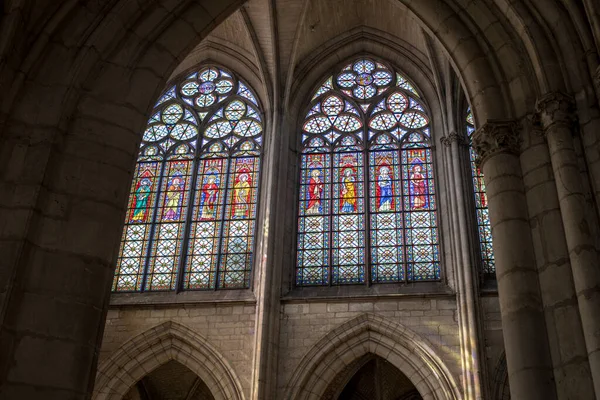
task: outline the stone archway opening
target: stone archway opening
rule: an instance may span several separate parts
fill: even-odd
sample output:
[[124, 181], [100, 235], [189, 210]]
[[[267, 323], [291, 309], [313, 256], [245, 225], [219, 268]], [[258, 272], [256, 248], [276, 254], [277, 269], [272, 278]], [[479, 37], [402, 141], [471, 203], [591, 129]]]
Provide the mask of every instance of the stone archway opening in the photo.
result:
[[171, 360], [152, 371], [137, 382], [124, 396], [122, 400], [214, 400], [214, 396], [206, 384], [201, 378], [188, 368], [177, 361]]
[[367, 354], [345, 367], [330, 384], [321, 400], [362, 400], [366, 399], [379, 400], [419, 400], [423, 399], [410, 379], [392, 364], [383, 358], [372, 354]]

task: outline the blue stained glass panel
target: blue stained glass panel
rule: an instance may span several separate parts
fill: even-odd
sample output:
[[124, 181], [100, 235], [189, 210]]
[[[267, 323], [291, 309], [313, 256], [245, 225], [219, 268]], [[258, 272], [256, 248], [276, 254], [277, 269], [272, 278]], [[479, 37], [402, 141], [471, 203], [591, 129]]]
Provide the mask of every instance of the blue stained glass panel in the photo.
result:
[[[218, 67], [211, 66], [201, 68], [167, 90], [156, 104], [144, 132], [130, 198], [113, 287], [113, 291], [141, 291], [174, 290], [178, 284], [184, 289], [249, 288], [253, 256], [263, 127], [258, 101], [252, 90], [232, 74]], [[201, 132], [198, 126], [200, 120], [209, 122]]]
[[416, 90], [406, 79], [383, 63], [364, 58], [347, 64], [325, 82], [314, 94], [302, 127], [302, 149], [300, 175], [296, 284], [300, 286], [356, 284], [364, 283], [369, 279], [375, 283], [439, 280], [440, 274], [434, 176], [431, 150], [427, 142], [430, 136], [429, 118], [425, 106], [418, 98]]
[[[495, 277], [495, 260], [492, 246], [491, 227], [489, 216], [486, 190], [483, 173], [476, 164], [476, 159], [477, 155], [472, 147], [470, 147], [470, 156], [476, 212], [476, 216], [478, 229], [480, 248], [480, 253], [483, 269], [484, 277], [491, 278]], [[469, 108], [465, 119], [467, 135], [471, 137], [475, 130], [474, 123], [474, 119], [472, 113]]]

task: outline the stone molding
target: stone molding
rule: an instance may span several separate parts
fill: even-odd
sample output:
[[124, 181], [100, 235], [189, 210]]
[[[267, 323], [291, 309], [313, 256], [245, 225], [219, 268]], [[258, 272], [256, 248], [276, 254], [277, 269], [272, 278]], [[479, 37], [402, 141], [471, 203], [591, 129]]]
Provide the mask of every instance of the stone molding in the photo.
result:
[[558, 92], [551, 92], [541, 97], [536, 104], [536, 110], [539, 116], [542, 125], [545, 131], [555, 125], [562, 125], [571, 129], [576, 120], [576, 109], [574, 100], [571, 96]]
[[461, 400], [462, 395], [454, 378], [439, 356], [437, 356], [434, 347], [419, 335], [403, 325], [373, 314], [363, 314], [338, 326], [313, 345], [303, 358], [287, 384], [284, 400], [319, 400], [339, 373], [356, 360], [368, 354], [374, 354], [388, 361], [408, 377], [412, 381], [423, 398], [435, 400]]
[[171, 360], [176, 361], [187, 367], [199, 377], [208, 387], [216, 400], [244, 400], [241, 384], [234, 371], [225, 358], [202, 336], [188, 328], [172, 321], [167, 321], [131, 339], [124, 344], [101, 364], [98, 369], [93, 400], [121, 400], [133, 385], [153, 370]]
[[518, 123], [513, 120], [489, 120], [485, 124], [474, 133], [472, 139], [472, 145], [477, 155], [476, 164], [481, 168], [486, 161], [493, 156], [502, 153], [508, 153], [516, 155], [520, 154], [520, 139], [518, 133]]

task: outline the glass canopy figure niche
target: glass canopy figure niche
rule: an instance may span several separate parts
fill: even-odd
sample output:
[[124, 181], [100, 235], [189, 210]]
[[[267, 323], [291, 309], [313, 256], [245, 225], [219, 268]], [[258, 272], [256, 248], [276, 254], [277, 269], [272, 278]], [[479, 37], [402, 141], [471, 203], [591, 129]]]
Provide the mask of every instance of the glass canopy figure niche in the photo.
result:
[[302, 128], [302, 145], [298, 219], [296, 285], [304, 286], [353, 284], [422, 281], [440, 280], [440, 275], [435, 190], [428, 114], [418, 94], [410, 83], [386, 64], [369, 59], [360, 59], [343, 67], [334, 75], [327, 78], [312, 97]]
[[[492, 244], [491, 226], [489, 216], [488, 205], [483, 173], [477, 165], [475, 161], [477, 156], [471, 144], [469, 149], [474, 192], [477, 223], [481, 257], [484, 279], [495, 279], [495, 262]], [[468, 108], [465, 120], [466, 132], [469, 139], [471, 141], [475, 128], [473, 115], [470, 108]]]
[[152, 112], [143, 136], [131, 190], [112, 291], [155, 291], [159, 290], [245, 288], [249, 286], [253, 254], [262, 145], [263, 123], [256, 97], [248, 87], [233, 74], [221, 68], [211, 66], [200, 69], [168, 89], [160, 98]]

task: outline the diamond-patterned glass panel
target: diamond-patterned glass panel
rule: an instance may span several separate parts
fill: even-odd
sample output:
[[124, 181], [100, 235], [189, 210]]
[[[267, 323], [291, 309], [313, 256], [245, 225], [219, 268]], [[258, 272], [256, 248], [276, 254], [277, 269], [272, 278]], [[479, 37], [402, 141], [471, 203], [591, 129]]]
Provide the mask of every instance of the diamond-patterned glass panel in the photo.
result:
[[364, 283], [369, 279], [374, 283], [440, 280], [440, 273], [435, 192], [431, 150], [428, 143], [430, 129], [427, 111], [416, 90], [408, 80], [383, 63], [364, 58], [346, 65], [325, 81], [312, 98], [302, 129], [301, 175], [298, 228], [296, 282], [297, 286], [356, 284]]
[[156, 104], [144, 132], [131, 192], [112, 291], [149, 291], [183, 289], [249, 288], [254, 242], [259, 177], [263, 138], [262, 118], [257, 98], [251, 90], [233, 74], [217, 67], [211, 66], [201, 68], [167, 90]]

